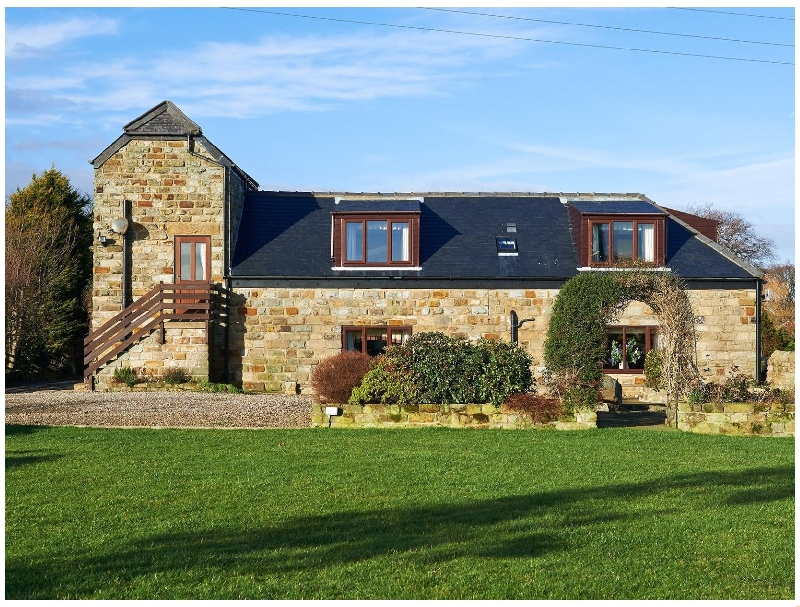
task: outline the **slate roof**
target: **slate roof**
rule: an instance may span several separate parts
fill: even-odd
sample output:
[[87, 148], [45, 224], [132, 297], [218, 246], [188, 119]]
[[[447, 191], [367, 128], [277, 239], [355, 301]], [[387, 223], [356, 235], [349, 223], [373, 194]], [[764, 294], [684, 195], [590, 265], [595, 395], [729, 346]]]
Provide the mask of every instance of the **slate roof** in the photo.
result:
[[[331, 258], [331, 213], [348, 207], [333, 204], [338, 195], [327, 193], [253, 192], [247, 196], [231, 267], [232, 278], [265, 278], [396, 277], [427, 279], [521, 279], [564, 280], [577, 274], [579, 265], [565, 201], [561, 196], [541, 194], [473, 194], [439, 193], [411, 194], [407, 197], [423, 197], [422, 203], [385, 200], [380, 201], [387, 210], [418, 206], [420, 213], [420, 270], [397, 269], [375, 270], [335, 270]], [[754, 275], [718, 251], [718, 247], [681, 222], [667, 218], [667, 265], [686, 279], [754, 279]], [[663, 209], [646, 200], [608, 201], [568, 201], [577, 208], [592, 209], [598, 205], [624, 212], [667, 214]], [[515, 236], [518, 244], [518, 256], [498, 256], [496, 237]], [[516, 234], [506, 232], [506, 223], [516, 223]]]
[[600, 201], [570, 200], [569, 203], [575, 208], [582, 213], [603, 214], [652, 214], [667, 215], [665, 211], [650, 202], [641, 200], [616, 200]]
[[[331, 213], [334, 209], [334, 196], [308, 193], [254, 193], [247, 198], [232, 266], [233, 276], [314, 276], [318, 277], [349, 276], [411, 276], [421, 278], [462, 278], [523, 277], [564, 278], [576, 274], [577, 258], [572, 242], [566, 210], [557, 197], [424, 195], [424, 202], [420, 204], [420, 270], [333, 270], [330, 255]], [[495, 238], [507, 235], [506, 226], [510, 222], [516, 222], [519, 256], [498, 256]]]

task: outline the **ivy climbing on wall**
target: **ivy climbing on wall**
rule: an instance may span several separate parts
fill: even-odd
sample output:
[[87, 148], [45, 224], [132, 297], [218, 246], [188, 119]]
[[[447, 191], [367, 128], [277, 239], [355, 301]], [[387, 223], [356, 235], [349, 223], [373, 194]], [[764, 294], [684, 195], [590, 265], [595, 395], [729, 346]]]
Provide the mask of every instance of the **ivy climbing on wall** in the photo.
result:
[[599, 388], [602, 378], [601, 361], [605, 353], [607, 325], [613, 324], [631, 301], [640, 301], [650, 306], [659, 319], [660, 332], [663, 336], [662, 365], [662, 379], [669, 405], [669, 418], [672, 425], [677, 417], [677, 401], [698, 376], [695, 360], [694, 314], [682, 280], [674, 273], [633, 266], [619, 271], [598, 271], [582, 273], [566, 282], [555, 300], [544, 346], [544, 357], [549, 376], [550, 387], [563, 401], [567, 408], [574, 409], [592, 406], [599, 401]]

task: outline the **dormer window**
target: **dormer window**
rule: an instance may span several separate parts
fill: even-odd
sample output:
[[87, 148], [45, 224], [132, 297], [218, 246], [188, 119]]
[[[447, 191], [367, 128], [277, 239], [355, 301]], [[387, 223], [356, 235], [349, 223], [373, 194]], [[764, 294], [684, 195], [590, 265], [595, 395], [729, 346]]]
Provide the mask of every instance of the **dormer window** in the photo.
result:
[[419, 201], [390, 201], [343, 201], [337, 205], [332, 215], [333, 229], [332, 249], [335, 267], [345, 268], [400, 267], [413, 267], [418, 265], [419, 251]]
[[410, 220], [357, 220], [345, 219], [345, 263], [363, 263], [374, 265], [409, 263], [410, 259]]
[[635, 260], [649, 262], [655, 262], [655, 224], [652, 220], [644, 221], [618, 221], [590, 220], [591, 246], [591, 264], [622, 263]]
[[665, 261], [666, 226], [665, 221], [668, 214], [648, 201], [634, 200], [580, 201], [569, 202], [569, 214], [580, 255], [581, 266], [608, 266], [623, 265], [634, 262], [641, 262], [663, 265]]

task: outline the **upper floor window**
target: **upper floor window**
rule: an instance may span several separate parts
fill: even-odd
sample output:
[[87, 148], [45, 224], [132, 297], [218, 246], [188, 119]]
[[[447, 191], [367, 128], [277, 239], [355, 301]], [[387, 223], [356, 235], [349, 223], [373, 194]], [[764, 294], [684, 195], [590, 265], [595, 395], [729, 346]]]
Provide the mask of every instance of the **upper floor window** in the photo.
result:
[[651, 221], [591, 221], [591, 261], [596, 264], [611, 263], [617, 263], [636, 260], [648, 262], [654, 262], [656, 258], [655, 235], [655, 224]]
[[666, 226], [667, 212], [647, 200], [571, 200], [567, 207], [581, 266], [624, 266], [629, 263], [638, 262], [660, 265], [666, 264]]
[[338, 203], [332, 214], [332, 255], [335, 267], [343, 268], [348, 267], [416, 267], [419, 263], [419, 201], [398, 201], [360, 202], [344, 201]]
[[345, 249], [344, 263], [365, 263], [371, 265], [409, 264], [411, 256], [410, 220], [355, 220], [345, 219]]

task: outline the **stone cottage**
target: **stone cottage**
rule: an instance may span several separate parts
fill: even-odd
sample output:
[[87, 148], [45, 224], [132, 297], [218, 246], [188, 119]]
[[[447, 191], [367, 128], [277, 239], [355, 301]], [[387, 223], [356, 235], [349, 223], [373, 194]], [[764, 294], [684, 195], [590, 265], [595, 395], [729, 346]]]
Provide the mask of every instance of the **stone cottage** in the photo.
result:
[[[95, 388], [106, 388], [116, 366], [130, 366], [143, 375], [160, 376], [173, 367], [215, 381], [234, 383], [252, 390], [308, 393], [311, 371], [318, 362], [343, 350], [359, 350], [374, 355], [420, 331], [438, 331], [469, 339], [515, 339], [531, 353], [537, 373], [542, 371], [543, 345], [554, 299], [565, 281], [583, 271], [614, 271], [617, 264], [638, 260], [680, 275], [685, 280], [696, 317], [696, 361], [702, 376], [721, 376], [734, 365], [754, 378], [758, 372], [762, 275], [716, 242], [716, 223], [663, 207], [640, 194], [410, 192], [406, 193], [290, 192], [260, 191], [257, 183], [205, 137], [200, 127], [167, 100], [126, 125], [121, 136], [94, 159], [94, 268], [92, 332], [87, 339], [86, 378]], [[659, 399], [642, 384], [645, 353], [660, 344], [658, 319], [648, 306], [634, 301], [608, 331], [608, 350], [603, 369], [621, 382], [626, 398]]]

